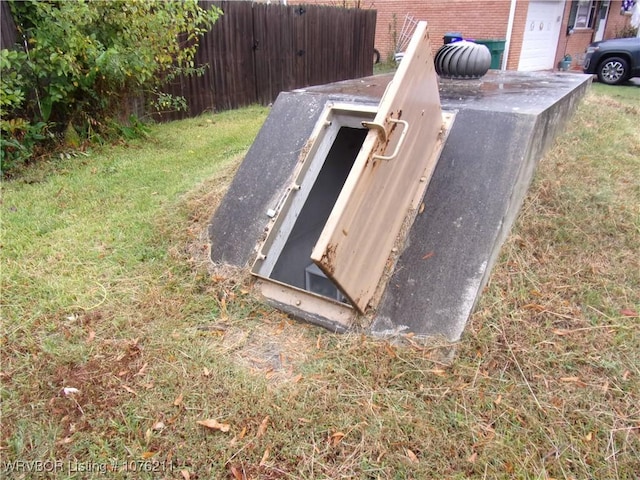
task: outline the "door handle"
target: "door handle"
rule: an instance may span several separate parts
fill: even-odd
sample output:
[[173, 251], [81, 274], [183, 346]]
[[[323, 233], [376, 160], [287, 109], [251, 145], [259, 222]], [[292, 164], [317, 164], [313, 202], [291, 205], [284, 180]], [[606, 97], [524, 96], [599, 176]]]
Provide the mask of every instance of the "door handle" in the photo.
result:
[[[380, 160], [393, 160], [398, 155], [407, 133], [409, 126], [408, 121], [390, 118], [388, 121], [393, 123], [402, 125], [402, 131], [394, 152], [390, 156], [376, 155], [371, 156], [373, 160], [379, 159]], [[371, 130], [376, 130], [381, 136], [383, 142], [386, 142], [387, 138], [386, 130], [382, 124], [374, 122], [362, 122], [362, 125]]]

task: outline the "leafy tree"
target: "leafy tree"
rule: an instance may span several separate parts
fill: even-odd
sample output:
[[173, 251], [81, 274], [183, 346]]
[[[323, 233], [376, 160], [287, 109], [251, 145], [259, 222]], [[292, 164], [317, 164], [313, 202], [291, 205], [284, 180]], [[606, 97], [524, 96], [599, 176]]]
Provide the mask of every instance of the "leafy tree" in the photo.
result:
[[163, 92], [163, 87], [177, 75], [191, 75], [203, 72], [201, 68], [195, 68], [193, 60], [200, 38], [213, 24], [222, 12], [215, 7], [205, 10], [198, 5], [197, 0], [73, 0], [57, 1], [28, 0], [10, 2], [21, 42], [16, 51], [2, 50], [0, 58], [2, 73], [0, 85], [0, 107], [2, 111], [2, 167], [6, 169], [29, 159], [36, 143], [64, 131], [77, 130], [84, 138], [105, 134], [116, 118], [122, 118], [129, 98], [144, 98], [158, 110], [186, 108], [186, 102]]

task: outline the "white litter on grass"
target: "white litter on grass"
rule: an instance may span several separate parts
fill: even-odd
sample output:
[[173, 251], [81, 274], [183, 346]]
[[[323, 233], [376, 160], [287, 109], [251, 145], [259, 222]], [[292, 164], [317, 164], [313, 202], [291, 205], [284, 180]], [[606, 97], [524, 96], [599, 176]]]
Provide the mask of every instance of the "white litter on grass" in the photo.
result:
[[62, 393], [66, 396], [72, 395], [78, 393], [80, 393], [80, 390], [76, 388], [72, 387], [65, 387], [62, 389]]

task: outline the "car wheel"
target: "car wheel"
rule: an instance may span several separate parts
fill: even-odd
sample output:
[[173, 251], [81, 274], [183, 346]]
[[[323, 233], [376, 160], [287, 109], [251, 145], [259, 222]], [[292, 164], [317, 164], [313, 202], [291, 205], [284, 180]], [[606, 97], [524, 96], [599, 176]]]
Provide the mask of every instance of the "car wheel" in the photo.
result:
[[613, 85], [618, 84], [626, 80], [629, 72], [628, 62], [625, 59], [617, 57], [606, 58], [599, 66], [597, 73], [599, 81], [606, 84]]

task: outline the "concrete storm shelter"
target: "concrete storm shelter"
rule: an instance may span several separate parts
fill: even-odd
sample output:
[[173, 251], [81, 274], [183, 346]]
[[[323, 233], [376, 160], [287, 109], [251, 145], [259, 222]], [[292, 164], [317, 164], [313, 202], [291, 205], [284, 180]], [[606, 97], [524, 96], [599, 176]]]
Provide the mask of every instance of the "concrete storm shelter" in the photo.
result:
[[395, 75], [382, 75], [280, 93], [209, 226], [213, 264], [251, 270], [255, 287], [269, 303], [295, 317], [336, 331], [363, 330], [375, 335], [410, 333], [423, 337], [443, 337], [451, 342], [459, 339], [524, 198], [537, 163], [588, 88], [590, 76], [546, 73], [491, 72], [480, 80], [437, 80], [425, 21], [420, 23]]

